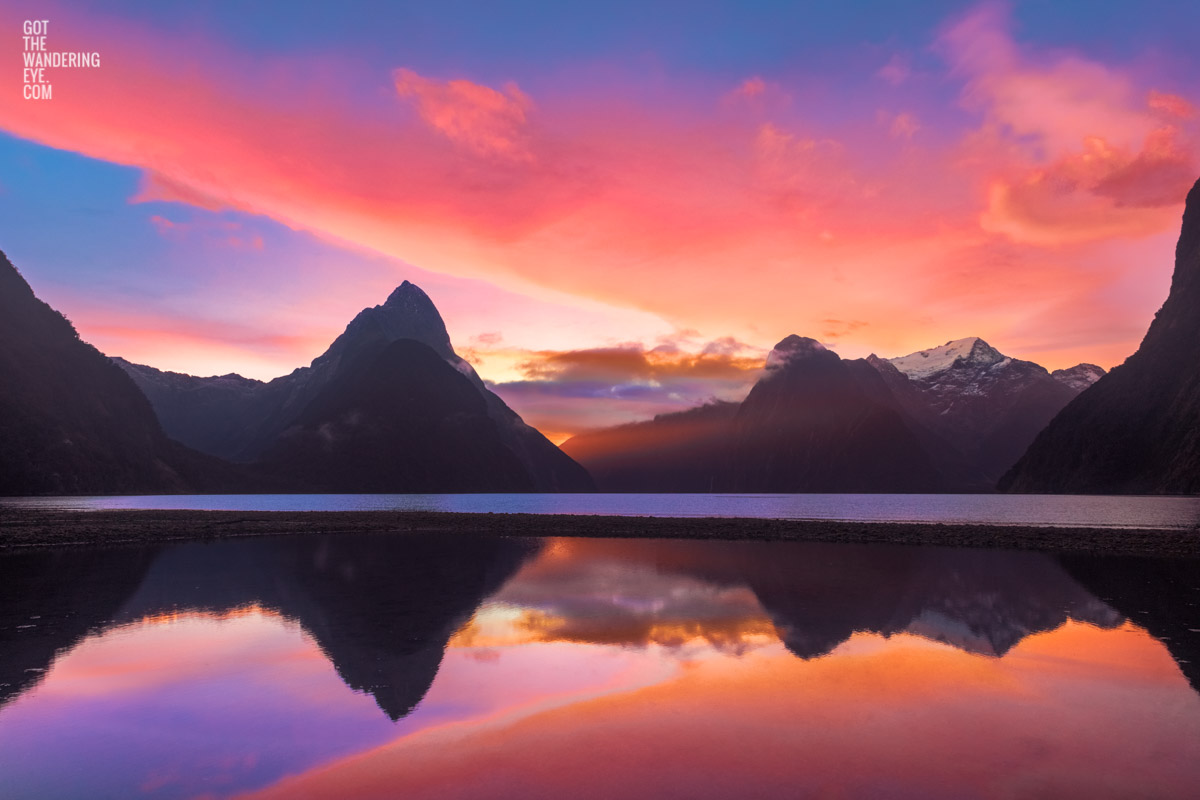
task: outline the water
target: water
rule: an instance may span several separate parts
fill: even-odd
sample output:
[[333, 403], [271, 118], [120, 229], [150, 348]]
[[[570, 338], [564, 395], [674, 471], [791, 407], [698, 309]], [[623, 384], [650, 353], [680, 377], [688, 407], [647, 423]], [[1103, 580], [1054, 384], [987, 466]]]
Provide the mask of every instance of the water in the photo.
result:
[[675, 517], [728, 517], [856, 521], [929, 522], [975, 524], [1158, 529], [1192, 529], [1200, 525], [1200, 498], [1188, 497], [1023, 495], [865, 494], [384, 494], [307, 495], [160, 495], [146, 496], [19, 498], [0, 499], [0, 506], [61, 510], [162, 509], [257, 511], [363, 511], [368, 510], [433, 511]]
[[0, 794], [6, 798], [404, 798], [1052, 797], [1194, 797], [1200, 773], [1200, 568], [1196, 561], [1057, 557], [1034, 553], [809, 543], [575, 539], [513, 540], [471, 535], [342, 535], [261, 538], [166, 546], [47, 550], [0, 556]]

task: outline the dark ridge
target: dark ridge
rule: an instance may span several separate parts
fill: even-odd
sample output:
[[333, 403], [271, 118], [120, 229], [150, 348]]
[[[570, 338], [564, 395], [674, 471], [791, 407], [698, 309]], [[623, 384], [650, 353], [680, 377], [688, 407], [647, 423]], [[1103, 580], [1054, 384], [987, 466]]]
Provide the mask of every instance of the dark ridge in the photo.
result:
[[1037, 437], [1019, 462], [999, 481], [1000, 490], [1012, 492], [1147, 494], [1194, 494], [1200, 492], [1200, 180], [1188, 194], [1170, 293], [1154, 318], [1137, 352], [1069, 403]]

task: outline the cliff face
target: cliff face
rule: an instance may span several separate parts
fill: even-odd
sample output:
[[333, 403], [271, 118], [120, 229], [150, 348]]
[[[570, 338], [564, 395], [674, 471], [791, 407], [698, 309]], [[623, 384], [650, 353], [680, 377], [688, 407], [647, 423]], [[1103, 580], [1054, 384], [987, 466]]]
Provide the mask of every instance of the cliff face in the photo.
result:
[[92, 346], [82, 341], [68, 319], [39, 299], [7, 258], [0, 252], [0, 495], [143, 493], [224, 489], [237, 479], [231, 467], [167, 439], [149, 403], [127, 375]]
[[1067, 405], [1039, 435], [1019, 462], [1001, 479], [1000, 488], [1009, 492], [1172, 494], [1200, 493], [1200, 180], [1188, 194], [1170, 293], [1136, 352]]

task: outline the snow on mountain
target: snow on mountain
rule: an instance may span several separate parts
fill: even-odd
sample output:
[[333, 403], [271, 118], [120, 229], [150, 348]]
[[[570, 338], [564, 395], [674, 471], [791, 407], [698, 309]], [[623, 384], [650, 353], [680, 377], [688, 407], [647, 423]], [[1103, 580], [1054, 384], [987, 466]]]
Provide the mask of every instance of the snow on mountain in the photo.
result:
[[925, 380], [956, 366], [989, 367], [995, 365], [1003, 366], [1011, 360], [977, 337], [969, 337], [948, 342], [942, 346], [916, 352], [906, 356], [888, 359], [890, 363], [911, 379], [918, 380]]
[[1071, 368], [1056, 370], [1051, 373], [1053, 378], [1063, 384], [1077, 391], [1081, 392], [1093, 384], [1106, 374], [1105, 370], [1099, 366], [1087, 363], [1081, 363]]

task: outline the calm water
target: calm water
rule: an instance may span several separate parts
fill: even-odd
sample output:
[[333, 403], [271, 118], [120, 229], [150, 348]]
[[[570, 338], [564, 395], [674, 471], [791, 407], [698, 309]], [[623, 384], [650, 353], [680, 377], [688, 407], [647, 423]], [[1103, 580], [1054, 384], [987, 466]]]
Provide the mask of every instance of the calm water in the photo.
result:
[[862, 521], [936, 522], [977, 524], [1186, 529], [1200, 526], [1200, 497], [999, 495], [825, 494], [467, 494], [388, 495], [348, 494], [344, 495], [170, 495], [106, 497], [0, 498], [0, 505], [72, 510], [157, 509], [268, 511], [413, 510], [433, 511], [679, 517], [733, 517]]
[[0, 796], [7, 798], [346, 798], [1113, 797], [1195, 797], [1200, 775], [1200, 565], [1192, 561], [1076, 558], [1009, 552], [798, 543], [343, 535], [249, 539], [157, 547], [60, 550], [0, 556]]

